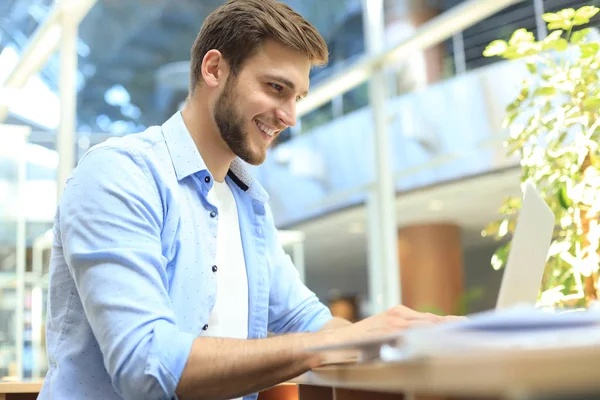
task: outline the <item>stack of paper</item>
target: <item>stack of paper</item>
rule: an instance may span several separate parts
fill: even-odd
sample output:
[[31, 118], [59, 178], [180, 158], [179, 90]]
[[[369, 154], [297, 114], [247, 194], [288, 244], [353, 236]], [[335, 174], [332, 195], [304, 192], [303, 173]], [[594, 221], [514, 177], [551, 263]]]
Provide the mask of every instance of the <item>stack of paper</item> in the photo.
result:
[[382, 345], [379, 356], [384, 360], [393, 361], [448, 354], [461, 353], [476, 350], [501, 350], [513, 348], [532, 349], [600, 345], [600, 311], [596, 309], [569, 312], [559, 311], [547, 311], [526, 306], [520, 306], [501, 311], [492, 311], [471, 315], [468, 320], [444, 324], [429, 328], [412, 329], [404, 333], [402, 341], [396, 346]]

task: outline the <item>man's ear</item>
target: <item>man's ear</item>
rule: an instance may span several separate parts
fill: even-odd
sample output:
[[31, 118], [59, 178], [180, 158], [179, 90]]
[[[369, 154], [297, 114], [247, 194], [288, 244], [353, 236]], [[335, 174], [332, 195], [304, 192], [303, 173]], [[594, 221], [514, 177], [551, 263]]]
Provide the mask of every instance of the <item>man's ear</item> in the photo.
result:
[[218, 87], [220, 83], [224, 81], [226, 73], [225, 69], [226, 63], [220, 51], [213, 49], [207, 52], [204, 57], [201, 66], [202, 77], [205, 83], [210, 87]]

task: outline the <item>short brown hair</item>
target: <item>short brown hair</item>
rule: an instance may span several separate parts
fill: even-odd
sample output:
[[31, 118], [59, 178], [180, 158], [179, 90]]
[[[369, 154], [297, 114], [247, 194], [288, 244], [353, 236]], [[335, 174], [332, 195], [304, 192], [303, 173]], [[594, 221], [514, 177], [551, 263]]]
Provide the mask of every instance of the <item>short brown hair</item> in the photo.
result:
[[207, 52], [212, 49], [219, 50], [227, 61], [234, 76], [238, 75], [244, 62], [255, 53], [265, 40], [272, 39], [280, 43], [305, 54], [314, 65], [322, 65], [328, 63], [328, 53], [327, 44], [315, 28], [299, 14], [287, 5], [275, 0], [229, 0], [209, 15], [204, 22], [191, 50], [190, 93], [194, 90], [201, 78], [201, 67], [203, 59]]

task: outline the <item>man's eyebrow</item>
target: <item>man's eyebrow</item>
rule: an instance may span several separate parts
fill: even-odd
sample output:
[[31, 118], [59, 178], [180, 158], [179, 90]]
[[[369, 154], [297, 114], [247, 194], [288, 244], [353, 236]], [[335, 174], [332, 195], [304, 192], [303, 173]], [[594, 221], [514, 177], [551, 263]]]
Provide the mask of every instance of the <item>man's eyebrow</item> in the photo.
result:
[[[293, 91], [295, 91], [295, 84], [289, 80], [281, 76], [275, 75], [266, 75], [265, 78], [267, 79], [276, 81], [282, 83], [286, 86]], [[299, 94], [302, 96], [304, 96], [308, 93], [306, 92]]]

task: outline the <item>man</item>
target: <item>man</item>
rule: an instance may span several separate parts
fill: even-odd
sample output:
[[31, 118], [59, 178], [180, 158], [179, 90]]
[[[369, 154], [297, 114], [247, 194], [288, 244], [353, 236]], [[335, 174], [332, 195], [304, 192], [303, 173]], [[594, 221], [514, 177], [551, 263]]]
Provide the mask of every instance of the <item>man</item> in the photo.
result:
[[354, 324], [334, 317], [300, 281], [296, 270], [278, 242], [266, 192], [247, 174], [243, 163], [260, 164], [277, 133], [296, 123], [295, 105], [308, 91], [310, 66], [328, 61], [326, 44], [313, 27], [289, 7], [273, 0], [232, 0], [220, 7], [207, 18], [192, 48], [190, 90], [186, 106], [161, 126], [98, 145], [83, 157], [67, 184], [56, 214], [47, 319], [47, 345], [49, 368], [39, 399], [206, 399], [257, 398], [255, 392], [291, 378], [323, 363], [320, 355], [304, 352], [307, 347], [325, 345], [407, 327], [416, 322], [438, 322], [441, 318], [399, 307]]

